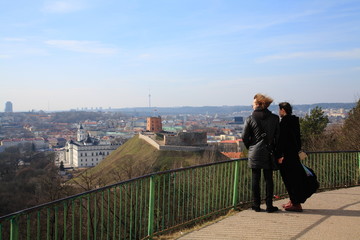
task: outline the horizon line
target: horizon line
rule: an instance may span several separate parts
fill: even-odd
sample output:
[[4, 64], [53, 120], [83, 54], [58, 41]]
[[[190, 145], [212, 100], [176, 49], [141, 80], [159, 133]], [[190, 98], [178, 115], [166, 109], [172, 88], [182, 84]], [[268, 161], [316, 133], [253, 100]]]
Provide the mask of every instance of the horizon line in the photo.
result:
[[[151, 107], [146, 106], [140, 107], [112, 107], [104, 108], [98, 107], [96, 108], [92, 107], [72, 108], [65, 110], [66, 109], [52, 110], [45, 110], [41, 109], [37, 110], [36, 109], [26, 110], [13, 111], [12, 113], [19, 113], [38, 112], [57, 112], [78, 111], [91, 111], [89, 112], [98, 111], [106, 111], [110, 110], [112, 111], [116, 110], [137, 109], [148, 109], [152, 111], [156, 110], [156, 109], [177, 108], [175, 109], [182, 108], [194, 108], [215, 107], [219, 108], [224, 107], [249, 107], [250, 109], [250, 105], [206, 105], [202, 106], [179, 106], [159, 107], [155, 107], [157, 106]], [[352, 102], [326, 102], [312, 103], [296, 104], [292, 104], [292, 106], [301, 106], [312, 105], [333, 104], [356, 104], [356, 101]], [[269, 108], [274, 106], [277, 104], [273, 104], [269, 106]], [[7, 113], [4, 111], [0, 113]]]

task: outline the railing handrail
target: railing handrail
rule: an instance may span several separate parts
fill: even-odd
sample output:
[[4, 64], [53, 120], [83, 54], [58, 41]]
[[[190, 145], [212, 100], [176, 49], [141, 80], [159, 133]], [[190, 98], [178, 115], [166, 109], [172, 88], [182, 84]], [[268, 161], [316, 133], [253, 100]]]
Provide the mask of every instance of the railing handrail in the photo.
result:
[[77, 194], [62, 198], [49, 202], [37, 205], [38, 206], [31, 207], [26, 209], [20, 210], [16, 212], [2, 216], [0, 216], [0, 220], [6, 219], [16, 215], [25, 214], [34, 210], [36, 210], [65, 201], [78, 198], [84, 195], [87, 195], [93, 193], [100, 192], [107, 189], [124, 184], [142, 179], [148, 178], [155, 175], [159, 175], [176, 172], [183, 171], [190, 169], [194, 169], [209, 166], [220, 164], [237, 161], [240, 160], [247, 160], [247, 158], [242, 158], [240, 159], [234, 159], [222, 161], [211, 163], [209, 163], [198, 165], [175, 169], [168, 170], [164, 171], [155, 172], [141, 176], [126, 180], [116, 183], [108, 185], [102, 187], [87, 191]]
[[360, 152], [359, 150], [345, 150], [339, 151], [339, 150], [337, 151], [304, 151], [308, 154], [321, 153], [351, 153]]

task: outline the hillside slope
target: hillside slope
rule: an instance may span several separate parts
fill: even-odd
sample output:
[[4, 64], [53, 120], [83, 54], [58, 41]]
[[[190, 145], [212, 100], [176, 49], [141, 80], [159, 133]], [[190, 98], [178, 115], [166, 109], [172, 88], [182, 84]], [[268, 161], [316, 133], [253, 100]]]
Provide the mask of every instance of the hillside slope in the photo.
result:
[[89, 189], [95, 186], [102, 186], [137, 177], [148, 174], [149, 173], [184, 167], [219, 161], [227, 160], [228, 158], [219, 152], [213, 151], [184, 152], [182, 151], [160, 151], [155, 148], [137, 136], [134, 136], [116, 150], [114, 151], [97, 166], [86, 171], [78, 177], [71, 180], [71, 183], [75, 181], [85, 189]]

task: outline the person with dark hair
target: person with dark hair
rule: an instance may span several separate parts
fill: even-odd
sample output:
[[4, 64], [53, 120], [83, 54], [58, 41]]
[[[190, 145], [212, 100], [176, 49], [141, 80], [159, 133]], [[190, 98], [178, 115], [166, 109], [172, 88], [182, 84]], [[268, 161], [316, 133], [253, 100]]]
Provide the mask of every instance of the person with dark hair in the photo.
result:
[[281, 175], [290, 199], [289, 203], [283, 204], [283, 208], [287, 211], [303, 212], [301, 203], [304, 203], [306, 199], [305, 194], [305, 190], [306, 174], [300, 161], [298, 154], [301, 148], [300, 126], [298, 117], [292, 114], [292, 106], [287, 102], [281, 102], [279, 105], [279, 114], [281, 118], [280, 125], [280, 134], [279, 143], [276, 154], [277, 156]]
[[261, 171], [262, 169], [266, 185], [266, 211], [270, 213], [280, 210], [277, 207], [273, 206], [273, 193], [274, 189], [273, 178], [273, 171], [276, 167], [274, 165], [275, 160], [273, 154], [277, 144], [279, 136], [279, 117], [268, 110], [268, 108], [273, 101], [271, 98], [262, 94], [255, 94], [253, 102], [253, 114], [246, 119], [242, 136], [243, 141], [247, 149], [249, 150], [248, 155], [248, 165], [252, 172], [252, 188], [253, 202], [252, 209], [257, 212], [261, 212], [260, 203], [261, 205], [260, 188]]

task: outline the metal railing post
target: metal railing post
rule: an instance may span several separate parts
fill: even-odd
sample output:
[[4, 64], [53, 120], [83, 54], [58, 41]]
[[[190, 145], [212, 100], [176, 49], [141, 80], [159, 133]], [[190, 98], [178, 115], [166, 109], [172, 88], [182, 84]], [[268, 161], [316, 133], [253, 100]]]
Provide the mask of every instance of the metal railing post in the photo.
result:
[[233, 191], [233, 199], [232, 204], [234, 209], [235, 209], [238, 202], [238, 195], [239, 179], [239, 160], [236, 160], [235, 163], [234, 177], [233, 180], [234, 181], [233, 186], [234, 186]]
[[12, 218], [10, 222], [10, 240], [18, 240], [18, 232], [19, 228], [18, 227], [18, 223], [16, 219], [17, 218]]
[[358, 168], [359, 168], [358, 171], [358, 185], [360, 182], [360, 152], [358, 152], [358, 159], [359, 163]]
[[154, 230], [154, 197], [155, 187], [154, 180], [154, 176], [153, 174], [150, 178], [149, 196], [149, 204], [148, 221], [148, 236], [152, 237]]

